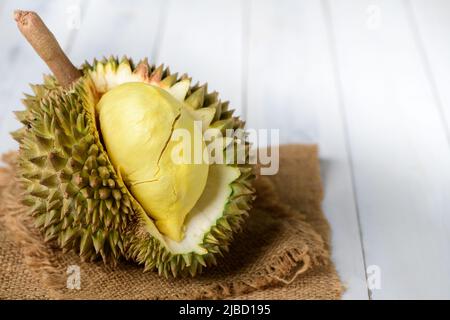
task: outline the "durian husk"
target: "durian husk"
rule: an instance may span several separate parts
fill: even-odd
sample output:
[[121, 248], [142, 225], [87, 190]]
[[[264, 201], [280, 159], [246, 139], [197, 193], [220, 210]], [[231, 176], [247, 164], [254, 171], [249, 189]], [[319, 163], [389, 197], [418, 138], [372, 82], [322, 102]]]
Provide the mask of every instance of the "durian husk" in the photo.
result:
[[[26, 109], [15, 114], [24, 127], [11, 134], [20, 144], [18, 163], [20, 180], [26, 191], [23, 203], [29, 207], [29, 214], [34, 217], [36, 226], [40, 229], [46, 241], [53, 241], [64, 250], [72, 250], [79, 254], [82, 260], [94, 261], [101, 258], [105, 263], [114, 265], [121, 259], [134, 261], [144, 266], [144, 270], [157, 270], [159, 274], [166, 276], [189, 275], [194, 276], [207, 267], [217, 263], [217, 257], [227, 252], [235, 232], [239, 231], [254, 198], [254, 190], [251, 183], [254, 177], [247, 153], [245, 164], [229, 164], [240, 169], [241, 174], [238, 179], [231, 183], [232, 192], [222, 215], [204, 236], [201, 253], [189, 252], [178, 254], [171, 252], [159, 236], [148, 232], [151, 220], [131, 194], [112, 164], [102, 143], [95, 114], [95, 106], [103, 91], [95, 82], [94, 76], [100, 72], [118, 73], [128, 69], [133, 79], [153, 84], [177, 93], [191, 79], [186, 75], [179, 77], [162, 66], [149, 65], [145, 58], [136, 67], [131, 60], [125, 57], [121, 61], [113, 57], [99, 61], [94, 60], [93, 64], [85, 63], [82, 68], [83, 76], [65, 90], [52, 76], [44, 76], [44, 84], [31, 85], [34, 95], [26, 95], [23, 101]], [[220, 102], [217, 92], [207, 93], [207, 85], [194, 84], [185, 91], [184, 101], [194, 109], [212, 108], [216, 110], [211, 126], [223, 130], [244, 128], [244, 122], [235, 117], [227, 102]], [[236, 138], [233, 143], [249, 150], [249, 143]]]

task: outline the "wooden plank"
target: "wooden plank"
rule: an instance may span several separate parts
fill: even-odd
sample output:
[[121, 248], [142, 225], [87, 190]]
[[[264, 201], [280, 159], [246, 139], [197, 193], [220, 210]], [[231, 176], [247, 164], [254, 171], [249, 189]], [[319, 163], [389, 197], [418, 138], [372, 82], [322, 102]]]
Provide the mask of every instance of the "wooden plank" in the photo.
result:
[[80, 65], [86, 60], [91, 61], [95, 58], [99, 59], [105, 56], [115, 55], [121, 57], [125, 55], [132, 58], [137, 61], [143, 58], [151, 55], [160, 28], [161, 20], [165, 18], [163, 0], [143, 1], [145, 0], [133, 1], [132, 5], [128, 2], [116, 0], [101, 0], [90, 2], [89, 7], [84, 11], [84, 16], [76, 37], [69, 49], [74, 63]]
[[1, 2], [0, 3], [0, 15], [3, 11], [3, 10], [6, 0]]
[[[339, 76], [350, 139], [351, 155], [353, 160], [358, 203], [367, 265], [378, 265], [381, 272], [381, 289], [371, 291], [374, 299], [450, 298], [450, 237], [450, 216], [447, 211], [450, 206], [450, 155], [445, 130], [414, 37], [403, 1], [354, 1], [326, 2], [331, 8], [331, 19], [332, 33], [335, 38]], [[378, 23], [374, 23], [374, 13], [381, 18]]]
[[357, 299], [368, 299], [368, 294], [365, 279], [365, 271], [352, 185], [350, 168], [346, 146], [344, 127], [339, 108], [339, 100], [334, 79], [333, 68], [322, 9], [319, 2], [305, 1], [253, 1], [251, 8], [248, 83], [248, 127], [260, 129], [271, 128], [280, 129], [280, 143], [319, 143], [325, 191], [324, 210], [331, 224], [333, 258], [341, 278], [347, 289], [344, 298]]
[[171, 1], [167, 9], [168, 15], [164, 25], [162, 37], [155, 53], [157, 62], [167, 64], [173, 72], [187, 73], [192, 77], [194, 82], [198, 81], [201, 83], [208, 82], [208, 89], [218, 91], [222, 100], [229, 100], [232, 108], [236, 109], [236, 114], [242, 114], [242, 36], [243, 8], [242, 2], [238, 0], [224, 1], [204, 1], [198, 0], [188, 1]]
[[27, 83], [41, 83], [43, 73], [50, 73], [47, 67], [41, 60], [19, 32], [13, 17], [13, 11], [18, 8], [37, 11], [55, 35], [62, 45], [65, 45], [69, 38], [72, 30], [67, 27], [67, 13], [66, 9], [71, 5], [73, 1], [30, 1], [21, 0], [17, 1], [6, 1], [3, 6], [0, 15], [0, 41], [2, 44], [2, 50], [0, 50], [0, 73], [2, 77], [0, 84], [0, 153], [10, 150], [17, 149], [17, 144], [8, 133], [20, 127], [19, 123], [14, 117], [12, 111], [23, 109], [20, 100], [23, 96], [22, 92], [32, 92]]
[[417, 46], [421, 51], [425, 70], [430, 79], [437, 106], [442, 114], [442, 119], [447, 129], [447, 134], [449, 138], [450, 126], [450, 44], [447, 37], [450, 33], [450, 2], [443, 0], [424, 1], [422, 0], [405, 1], [406, 6], [411, 22], [414, 26], [414, 30], [416, 37]]

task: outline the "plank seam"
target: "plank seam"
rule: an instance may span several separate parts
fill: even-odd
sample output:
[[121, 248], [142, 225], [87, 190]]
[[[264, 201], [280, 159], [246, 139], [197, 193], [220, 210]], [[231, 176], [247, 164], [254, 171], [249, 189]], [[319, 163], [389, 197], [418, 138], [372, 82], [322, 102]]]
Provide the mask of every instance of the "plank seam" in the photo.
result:
[[[333, 23], [330, 5], [328, 0], [321, 0], [322, 8], [326, 29], [328, 44], [330, 51], [332, 66], [333, 80], [337, 96], [339, 111], [343, 127], [346, 154], [350, 169], [350, 175], [355, 208], [356, 210], [356, 216], [359, 234], [364, 267], [364, 272], [366, 279], [366, 286], [367, 284], [367, 266], [361, 223], [360, 214], [360, 210], [357, 198], [357, 194], [354, 169], [350, 139], [348, 127], [348, 123], [347, 114], [345, 106], [345, 100], [343, 94], [343, 89], [341, 77], [341, 72], [338, 63], [338, 58], [335, 34], [333, 32]], [[368, 287], [367, 292], [369, 300], [372, 300], [372, 294]]]
[[241, 0], [242, 20], [242, 37], [241, 76], [241, 108], [242, 118], [247, 122], [248, 108], [248, 83], [249, 65], [250, 43], [250, 26], [251, 12], [252, 2], [250, 1]]
[[432, 96], [434, 103], [439, 115], [441, 124], [445, 133], [447, 141], [448, 146], [450, 149], [450, 127], [445, 114], [444, 108], [435, 79], [434, 73], [431, 66], [425, 46], [420, 33], [416, 17], [410, 0], [404, 0], [403, 2], [406, 13], [408, 23], [410, 27], [414, 41], [416, 47], [421, 61], [424, 69], [425, 75], [429, 83]]

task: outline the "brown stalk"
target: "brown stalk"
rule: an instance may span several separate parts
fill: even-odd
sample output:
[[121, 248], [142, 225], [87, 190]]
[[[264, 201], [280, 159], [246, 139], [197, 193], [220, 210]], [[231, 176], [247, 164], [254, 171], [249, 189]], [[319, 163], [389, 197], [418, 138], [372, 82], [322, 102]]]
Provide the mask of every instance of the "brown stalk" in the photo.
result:
[[64, 87], [68, 87], [75, 81], [82, 76], [81, 72], [72, 64], [61, 48], [54, 36], [44, 23], [37, 13], [30, 11], [26, 11], [16, 10], [14, 13], [14, 18], [20, 31], [27, 40], [42, 59], [48, 66], [60, 84]]

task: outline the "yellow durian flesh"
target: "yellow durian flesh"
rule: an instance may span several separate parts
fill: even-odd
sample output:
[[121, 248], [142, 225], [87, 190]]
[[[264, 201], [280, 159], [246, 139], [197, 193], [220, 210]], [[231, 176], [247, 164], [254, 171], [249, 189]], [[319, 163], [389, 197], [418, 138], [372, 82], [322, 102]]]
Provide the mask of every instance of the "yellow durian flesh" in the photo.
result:
[[114, 166], [120, 173], [132, 194], [150, 217], [154, 219], [158, 230], [172, 240], [179, 241], [183, 240], [183, 224], [186, 216], [194, 206], [202, 194], [205, 187], [208, 175], [208, 164], [202, 161], [198, 163], [175, 163], [172, 158], [172, 151], [180, 142], [170, 140], [175, 129], [184, 129], [189, 131], [193, 148], [200, 137], [202, 150], [206, 147], [202, 137], [201, 128], [196, 127], [191, 113], [186, 110], [184, 105], [163, 89], [145, 83], [133, 82], [120, 85], [105, 93], [95, 108], [99, 118], [101, 132], [108, 154]]

